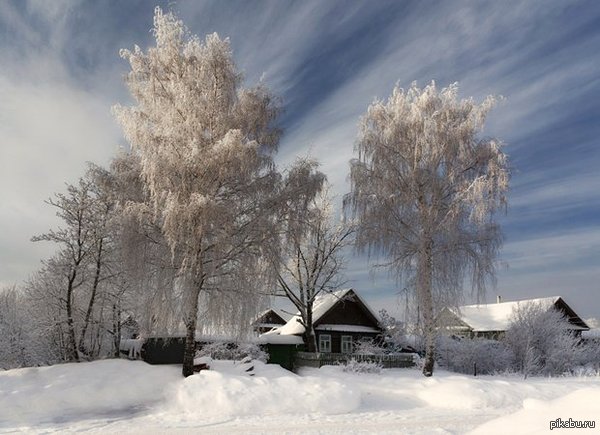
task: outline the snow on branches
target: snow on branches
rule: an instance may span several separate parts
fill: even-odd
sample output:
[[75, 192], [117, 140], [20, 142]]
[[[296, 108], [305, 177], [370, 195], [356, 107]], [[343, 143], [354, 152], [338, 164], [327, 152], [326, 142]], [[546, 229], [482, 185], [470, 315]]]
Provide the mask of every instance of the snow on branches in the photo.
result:
[[269, 223], [277, 206], [274, 198], [279, 175], [275, 170], [272, 155], [277, 147], [280, 131], [272, 125], [279, 112], [276, 99], [262, 85], [248, 90], [241, 87], [242, 76], [236, 69], [228, 39], [220, 39], [217, 34], [208, 35], [204, 41], [190, 34], [181, 21], [156, 7], [154, 21], [156, 45], [145, 52], [136, 46], [133, 51], [122, 50], [121, 55], [132, 67], [125, 81], [136, 103], [133, 107], [115, 106], [114, 111], [132, 148], [140, 157], [142, 178], [150, 195], [149, 199], [180, 276], [185, 312], [183, 321], [187, 330], [184, 375], [190, 374], [193, 361], [193, 337], [197, 322], [199, 297], [214, 297], [223, 302], [230, 301], [232, 295], [242, 292], [244, 296], [236, 302], [250, 308], [253, 293], [239, 286], [249, 283], [240, 276], [261, 269], [260, 250], [269, 236]]
[[507, 158], [499, 141], [477, 137], [495, 100], [490, 96], [479, 105], [471, 99], [458, 99], [458, 88], [455, 84], [439, 90], [433, 82], [421, 90], [414, 82], [408, 90], [396, 87], [387, 101], [375, 101], [362, 119], [356, 150], [358, 155], [351, 163], [351, 191], [345, 198], [345, 207], [351, 210], [359, 222], [356, 241], [357, 251], [383, 255], [387, 260], [384, 264], [399, 279], [404, 279], [415, 289], [424, 327], [429, 338], [428, 363], [425, 370], [429, 375], [433, 365], [433, 300], [447, 302], [455, 301], [462, 288], [465, 273], [470, 272], [473, 290], [480, 296], [485, 290], [486, 279], [494, 277], [496, 255], [502, 241], [499, 227], [494, 221], [495, 212], [505, 204], [509, 178]]

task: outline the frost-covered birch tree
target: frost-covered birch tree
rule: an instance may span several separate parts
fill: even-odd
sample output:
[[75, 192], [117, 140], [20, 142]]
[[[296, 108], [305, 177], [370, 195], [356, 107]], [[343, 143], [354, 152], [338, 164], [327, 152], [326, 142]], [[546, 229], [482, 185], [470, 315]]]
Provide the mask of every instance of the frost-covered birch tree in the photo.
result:
[[181, 319], [179, 301], [174, 296], [176, 291], [175, 284], [178, 270], [161, 229], [161, 221], [152, 211], [149, 194], [145, 188], [142, 177], [140, 155], [130, 152], [121, 152], [111, 161], [110, 172], [116, 197], [116, 210], [113, 229], [116, 242], [116, 256], [119, 266], [119, 278], [114, 290], [113, 305], [115, 331], [120, 329], [121, 314], [125, 314], [134, 318], [143, 337], [149, 334], [174, 334]]
[[121, 55], [132, 66], [126, 82], [136, 104], [132, 107], [115, 107], [114, 111], [133, 150], [140, 155], [142, 177], [150, 195], [152, 211], [160, 222], [162, 232], [178, 267], [184, 307], [183, 321], [186, 331], [183, 371], [184, 377], [192, 374], [196, 330], [200, 295], [205, 290], [210, 290], [209, 294], [219, 298], [220, 283], [233, 283], [232, 277], [237, 271], [244, 270], [257, 261], [261, 243], [267, 237], [271, 200], [270, 193], [278, 177], [271, 158], [279, 140], [279, 129], [272, 127], [278, 113], [276, 101], [263, 86], [245, 89], [241, 85], [241, 74], [236, 70], [228, 40], [223, 40], [216, 34], [208, 35], [204, 41], [190, 34], [182, 22], [173, 15], [156, 7], [153, 32], [157, 44], [145, 52], [136, 46], [133, 51], [122, 50]]
[[271, 259], [279, 292], [289, 299], [297, 309], [304, 329], [303, 340], [308, 352], [316, 352], [316, 343], [313, 325], [313, 307], [318, 296], [336, 289], [341, 285], [341, 275], [344, 265], [342, 249], [350, 244], [353, 227], [340, 221], [334, 222], [333, 208], [329, 197], [324, 174], [318, 171], [316, 161], [306, 160], [298, 160], [290, 170], [282, 192], [290, 199], [285, 214], [279, 221], [281, 236], [279, 250]]
[[345, 198], [345, 205], [358, 220], [357, 251], [386, 257], [384, 264], [400, 280], [404, 280], [415, 291], [426, 342], [426, 354], [423, 372], [426, 377], [433, 374], [435, 338], [434, 315], [434, 294], [440, 294], [447, 300], [462, 291], [465, 275], [469, 273], [472, 287], [478, 296], [484, 293], [486, 280], [494, 277], [496, 256], [502, 240], [499, 227], [494, 220], [497, 210], [505, 204], [509, 178], [506, 157], [498, 140], [479, 137], [487, 114], [495, 100], [490, 96], [479, 105], [471, 99], [459, 99], [456, 83], [439, 91], [434, 82], [422, 89], [413, 84], [407, 91], [396, 86], [387, 101], [375, 101], [362, 119], [356, 148], [357, 156], [351, 163], [351, 191]]

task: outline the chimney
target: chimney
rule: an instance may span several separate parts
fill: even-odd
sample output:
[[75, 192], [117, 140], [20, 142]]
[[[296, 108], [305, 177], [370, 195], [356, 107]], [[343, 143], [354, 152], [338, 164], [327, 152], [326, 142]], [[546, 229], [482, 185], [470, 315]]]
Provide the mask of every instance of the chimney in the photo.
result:
[[497, 302], [498, 304], [502, 302], [502, 297], [499, 295], [497, 295]]

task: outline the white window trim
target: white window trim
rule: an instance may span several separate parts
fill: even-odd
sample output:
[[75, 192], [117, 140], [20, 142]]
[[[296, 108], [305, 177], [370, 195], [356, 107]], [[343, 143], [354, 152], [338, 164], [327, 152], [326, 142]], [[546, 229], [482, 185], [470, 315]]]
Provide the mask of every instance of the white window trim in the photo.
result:
[[[319, 337], [319, 352], [326, 353], [331, 353], [332, 349], [332, 344], [331, 335], [327, 334], [320, 334]], [[324, 349], [324, 346], [322, 346], [322, 341], [328, 341], [329, 345], [327, 350]], [[327, 340], [324, 340], [324, 338], [327, 338]]]
[[[351, 335], [342, 335], [341, 338], [341, 352], [344, 353], [352, 353], [353, 349], [353, 340]], [[347, 344], [349, 340], [349, 348], [345, 350], [344, 347], [345, 341]]]

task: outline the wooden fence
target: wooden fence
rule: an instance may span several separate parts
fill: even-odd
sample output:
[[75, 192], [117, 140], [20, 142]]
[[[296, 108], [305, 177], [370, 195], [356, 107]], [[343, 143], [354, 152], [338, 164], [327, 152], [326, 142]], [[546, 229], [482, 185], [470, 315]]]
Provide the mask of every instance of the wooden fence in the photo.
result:
[[403, 354], [383, 355], [353, 354], [339, 353], [318, 353], [296, 352], [295, 359], [295, 367], [312, 367], [319, 368], [325, 365], [333, 365], [344, 364], [353, 359], [359, 362], [371, 362], [380, 364], [384, 368], [400, 368], [411, 367], [415, 365], [414, 358], [416, 354], [410, 353]]

